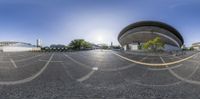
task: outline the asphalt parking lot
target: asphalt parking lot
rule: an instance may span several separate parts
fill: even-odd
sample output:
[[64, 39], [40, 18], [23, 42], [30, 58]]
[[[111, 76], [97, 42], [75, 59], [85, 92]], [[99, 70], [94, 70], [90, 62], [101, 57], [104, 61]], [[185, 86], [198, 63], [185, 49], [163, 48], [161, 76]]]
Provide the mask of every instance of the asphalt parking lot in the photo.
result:
[[133, 98], [140, 99], [164, 99], [183, 99], [200, 99], [200, 61], [200, 53], [193, 54], [192, 58], [170, 65], [153, 67], [135, 63], [118, 56], [119, 55], [127, 58], [131, 60], [136, 60], [142, 62], [148, 63], [163, 64], [176, 61], [181, 60], [189, 56], [182, 57], [174, 56], [151, 56], [133, 55], [125, 54], [120, 52], [110, 51], [94, 50], [92, 51], [68, 52], [54, 52], [49, 53], [39, 52], [29, 52], [7, 53], [0, 53], [0, 99], [72, 99], [86, 99], [90, 98], [92, 99], [96, 98], [105, 99], [117, 99], [115, 98], [124, 99], [128, 98], [133, 99]]

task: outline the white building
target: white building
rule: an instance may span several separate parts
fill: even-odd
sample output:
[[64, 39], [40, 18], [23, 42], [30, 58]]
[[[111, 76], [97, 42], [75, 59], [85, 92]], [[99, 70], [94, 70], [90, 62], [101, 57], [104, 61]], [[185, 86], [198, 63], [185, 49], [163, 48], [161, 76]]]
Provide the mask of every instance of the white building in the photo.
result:
[[42, 49], [38, 48], [35, 46], [28, 43], [20, 42], [6, 41], [4, 42], [0, 42], [0, 51], [3, 52], [14, 52], [29, 51], [37, 51]]
[[195, 50], [199, 50], [200, 52], [200, 42], [196, 42], [198, 43], [193, 43], [192, 46]]

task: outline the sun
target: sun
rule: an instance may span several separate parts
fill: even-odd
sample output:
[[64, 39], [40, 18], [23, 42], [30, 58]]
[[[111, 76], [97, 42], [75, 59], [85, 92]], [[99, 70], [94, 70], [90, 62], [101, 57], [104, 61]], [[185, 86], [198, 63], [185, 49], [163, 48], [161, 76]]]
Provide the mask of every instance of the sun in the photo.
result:
[[103, 37], [100, 35], [99, 35], [95, 38], [97, 38], [97, 42], [99, 43], [103, 43]]
[[106, 42], [106, 34], [108, 34], [108, 31], [101, 29], [96, 29], [92, 31], [91, 32], [92, 36], [91, 34], [92, 41], [93, 41], [97, 44], [101, 44]]

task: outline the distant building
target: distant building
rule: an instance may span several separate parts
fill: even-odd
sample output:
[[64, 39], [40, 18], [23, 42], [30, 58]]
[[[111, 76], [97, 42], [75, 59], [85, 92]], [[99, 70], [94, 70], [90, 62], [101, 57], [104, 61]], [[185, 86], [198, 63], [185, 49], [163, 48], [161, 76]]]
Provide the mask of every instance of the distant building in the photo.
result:
[[176, 29], [171, 26], [161, 22], [153, 21], [140, 21], [142, 22], [137, 22], [129, 25], [126, 27], [119, 33], [118, 38], [119, 43], [120, 43], [124, 50], [139, 50], [139, 47], [146, 42], [155, 38], [156, 37], [160, 37], [163, 42], [165, 43], [164, 50], [168, 51], [173, 50], [181, 50], [181, 47], [184, 43], [183, 37], [181, 35]]
[[54, 44], [50, 45], [50, 48], [65, 48], [65, 45], [59, 44]]
[[48, 49], [52, 51], [65, 51], [67, 49], [65, 45], [59, 44], [53, 44], [51, 45], [49, 46], [51, 47], [47, 47], [44, 49]]
[[112, 50], [113, 46], [113, 42], [112, 41], [110, 47]]
[[199, 50], [200, 52], [200, 42], [196, 42], [198, 43], [193, 43], [192, 46], [195, 50]]
[[100, 49], [101, 47], [99, 45], [90, 43], [91, 47], [91, 49]]
[[39, 48], [38, 48], [35, 46], [30, 44], [30, 43], [19, 42], [7, 41], [3, 41], [5, 42], [0, 42], [0, 51], [3, 52], [14, 52], [29, 51], [37, 51], [41, 49]]
[[96, 45], [99, 46], [99, 49], [108, 49], [110, 47], [106, 44], [100, 44]]
[[36, 43], [37, 47], [42, 47], [42, 43], [41, 39], [37, 39]]

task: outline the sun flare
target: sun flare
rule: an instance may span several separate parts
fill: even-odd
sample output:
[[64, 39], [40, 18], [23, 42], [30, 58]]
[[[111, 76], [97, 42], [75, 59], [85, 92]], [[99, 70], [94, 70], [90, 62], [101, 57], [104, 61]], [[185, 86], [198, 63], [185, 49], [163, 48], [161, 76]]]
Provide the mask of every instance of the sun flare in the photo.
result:
[[97, 30], [94, 30], [91, 32], [93, 41], [98, 44], [105, 43], [106, 43], [106, 34], [108, 34], [108, 31], [99, 29], [95, 29]]

